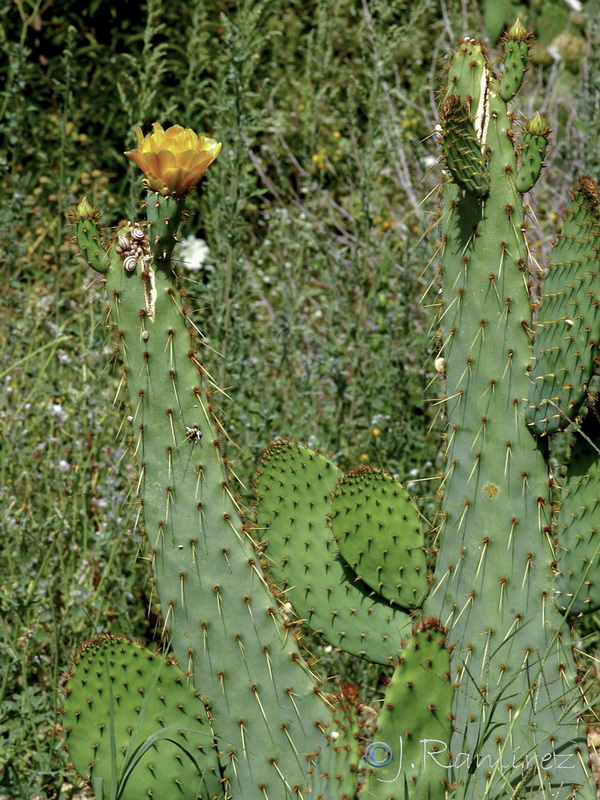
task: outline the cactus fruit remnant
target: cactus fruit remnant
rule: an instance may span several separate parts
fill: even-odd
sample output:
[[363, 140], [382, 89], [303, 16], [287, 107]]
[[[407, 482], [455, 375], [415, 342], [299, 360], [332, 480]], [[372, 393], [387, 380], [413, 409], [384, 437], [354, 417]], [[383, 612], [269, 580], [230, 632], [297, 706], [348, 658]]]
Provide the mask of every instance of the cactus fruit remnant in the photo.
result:
[[[579, 179], [539, 301], [532, 304], [523, 194], [534, 187], [542, 168], [549, 137], [549, 125], [538, 114], [519, 131], [510, 107], [525, 77], [531, 34], [518, 22], [503, 36], [504, 66], [497, 76], [481, 43], [463, 39], [449, 62], [440, 110], [440, 135], [445, 164], [440, 222], [438, 326], [447, 429], [440, 511], [433, 531], [424, 532], [417, 508], [398, 480], [383, 470], [362, 466], [344, 474], [331, 460], [293, 441], [276, 440], [263, 451], [255, 480], [256, 519], [243, 526], [229, 467], [221, 452], [213, 395], [218, 391], [201, 365], [201, 342], [187, 312], [172, 256], [186, 196], [221, 146], [178, 128], [139, 137], [135, 160], [146, 173], [147, 221], [121, 223], [110, 236], [101, 231], [98, 212], [84, 201], [70, 215], [82, 256], [104, 279], [128, 396], [128, 417], [147, 555], [152, 565], [167, 644], [173, 655], [167, 660], [112, 637], [91, 640], [78, 657], [66, 686], [64, 735], [75, 766], [101, 797], [136, 799], [128, 775], [152, 774], [151, 796], [165, 796], [162, 780], [179, 782], [176, 797], [245, 800], [478, 800], [482, 798], [540, 798], [594, 800], [595, 790], [586, 763], [584, 714], [588, 709], [568, 617], [600, 607], [598, 574], [599, 428], [593, 388], [598, 359], [598, 190], [589, 178]], [[327, 695], [297, 640], [306, 626], [336, 649], [394, 669], [378, 718], [369, 727], [354, 689]], [[576, 430], [559, 503], [553, 495], [547, 462], [553, 434], [569, 427]], [[129, 708], [131, 685], [146, 699]], [[156, 700], [164, 698], [165, 712], [157, 716]], [[134, 721], [123, 724], [122, 705]], [[95, 709], [103, 709], [100, 730]]]

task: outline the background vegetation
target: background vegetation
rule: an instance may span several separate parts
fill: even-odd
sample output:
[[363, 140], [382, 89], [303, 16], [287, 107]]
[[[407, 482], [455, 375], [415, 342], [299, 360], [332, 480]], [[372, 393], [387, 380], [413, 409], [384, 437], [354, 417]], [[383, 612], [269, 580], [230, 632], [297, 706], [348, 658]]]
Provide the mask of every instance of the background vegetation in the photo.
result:
[[[196, 319], [205, 336], [207, 368], [226, 392], [220, 399], [234, 470], [249, 488], [257, 455], [274, 436], [291, 436], [332, 453], [341, 466], [376, 463], [411, 481], [427, 516], [433, 515], [441, 422], [436, 415], [435, 331], [430, 330], [426, 304], [434, 302], [433, 267], [438, 153], [434, 136], [436, 80], [448, 49], [466, 33], [489, 38], [492, 52], [501, 28], [519, 12], [533, 23], [540, 39], [525, 94], [551, 121], [556, 137], [543, 182], [532, 199], [530, 244], [534, 260], [545, 263], [548, 235], [566, 202], [565, 189], [583, 170], [599, 180], [600, 86], [598, 0], [469, 3], [453, 0], [195, 0], [176, 2], [11, 0], [0, 11], [0, 185], [0, 382], [0, 798], [65, 798], [75, 796], [58, 748], [56, 698], [61, 674], [78, 642], [104, 629], [151, 640], [155, 624], [146, 569], [134, 533], [137, 507], [121, 427], [119, 376], [104, 323], [101, 285], [74, 253], [63, 212], [84, 194], [103, 209], [107, 226], [136, 215], [141, 192], [138, 171], [121, 153], [135, 144], [134, 127], [180, 123], [223, 141], [223, 151], [194, 198], [180, 258]], [[372, 688], [382, 676], [365, 666], [359, 674], [327, 652], [318, 651], [324, 668]]]

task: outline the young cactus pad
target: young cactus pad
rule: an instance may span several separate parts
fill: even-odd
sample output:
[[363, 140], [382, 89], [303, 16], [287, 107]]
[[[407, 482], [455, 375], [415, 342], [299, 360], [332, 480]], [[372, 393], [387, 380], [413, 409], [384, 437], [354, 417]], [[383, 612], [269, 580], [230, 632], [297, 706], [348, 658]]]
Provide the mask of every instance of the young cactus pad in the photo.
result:
[[150, 797], [186, 800], [207, 800], [223, 796], [213, 734], [205, 721], [205, 705], [177, 665], [143, 646], [119, 636], [103, 634], [85, 643], [78, 653], [63, 690], [64, 702], [62, 725], [65, 744], [74, 768], [93, 787], [97, 800], [146, 800]]
[[290, 601], [297, 616], [332, 645], [373, 662], [388, 665], [394, 659], [400, 643], [401, 630], [410, 629], [410, 617], [398, 608], [393, 608], [386, 599], [364, 583], [340, 555], [329, 522], [332, 511], [332, 497], [343, 474], [328, 458], [294, 442], [278, 439], [263, 452], [255, 482], [257, 501], [257, 536], [260, 540], [265, 564], [283, 598]]
[[432, 617], [419, 623], [403, 643], [396, 668], [386, 692], [373, 741], [367, 747], [363, 757], [368, 767], [368, 775], [366, 796], [375, 800], [444, 800], [450, 784], [451, 762], [448, 751], [452, 729], [451, 714], [453, 689], [450, 678], [450, 654], [446, 643], [447, 631]]
[[320, 760], [318, 768], [313, 775], [311, 800], [349, 800], [355, 800], [359, 781], [361, 738], [363, 723], [361, 719], [362, 705], [359, 696], [359, 687], [354, 685], [344, 685], [334, 694], [327, 697], [333, 709], [333, 718], [326, 735], [328, 744]]
[[375, 592], [407, 611], [420, 607], [428, 589], [427, 570], [424, 536], [419, 511], [402, 485], [389, 474], [376, 467], [360, 466], [346, 473], [336, 486], [331, 517], [331, 530], [343, 559]]

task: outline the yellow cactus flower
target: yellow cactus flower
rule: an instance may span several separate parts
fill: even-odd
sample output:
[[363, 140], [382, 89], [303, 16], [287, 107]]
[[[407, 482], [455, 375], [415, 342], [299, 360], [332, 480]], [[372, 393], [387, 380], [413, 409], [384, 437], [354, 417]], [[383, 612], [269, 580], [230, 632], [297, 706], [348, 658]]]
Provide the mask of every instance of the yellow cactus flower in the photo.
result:
[[193, 189], [200, 181], [208, 167], [220, 153], [222, 144], [207, 137], [199, 136], [191, 129], [176, 125], [164, 130], [160, 123], [154, 122], [152, 133], [145, 136], [140, 128], [135, 128], [138, 144], [136, 149], [125, 152], [145, 174], [144, 182], [148, 189], [164, 196], [171, 195], [177, 197], [181, 197]]

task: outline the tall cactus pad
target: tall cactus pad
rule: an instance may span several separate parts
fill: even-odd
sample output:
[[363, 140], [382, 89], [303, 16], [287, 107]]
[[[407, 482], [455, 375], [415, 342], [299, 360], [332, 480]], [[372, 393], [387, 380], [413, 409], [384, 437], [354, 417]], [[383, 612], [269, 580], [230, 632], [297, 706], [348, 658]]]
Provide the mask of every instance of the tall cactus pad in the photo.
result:
[[588, 412], [581, 430], [577, 435], [568, 464], [567, 472], [562, 489], [562, 497], [558, 516], [559, 572], [557, 587], [560, 593], [559, 604], [573, 614], [591, 612], [600, 609], [600, 455], [598, 451], [600, 444], [600, 421], [597, 416], [598, 408], [591, 408]]
[[[132, 448], [139, 471], [138, 485], [143, 511], [148, 555], [154, 572], [164, 625], [172, 650], [205, 700], [216, 736], [225, 789], [250, 800], [296, 798], [303, 792], [311, 757], [318, 753], [323, 742], [320, 717], [328, 714], [318, 694], [318, 684], [303, 660], [293, 637], [286, 631], [260, 569], [253, 544], [244, 531], [219, 444], [220, 425], [215, 415], [212, 395], [217, 391], [202, 371], [194, 329], [185, 312], [176, 274], [168, 262], [152, 257], [147, 224], [121, 224], [109, 251], [110, 267], [106, 275], [110, 318], [115, 330], [128, 390]], [[172, 198], [157, 198], [157, 202], [169, 204]]]
[[[578, 756], [585, 746], [585, 733], [576, 716], [579, 693], [575, 661], [564, 630], [564, 621], [553, 601], [555, 553], [550, 531], [551, 505], [545, 456], [527, 430], [522, 414], [529, 381], [531, 310], [529, 300], [523, 198], [515, 184], [517, 165], [513, 117], [499, 93], [498, 80], [487, 62], [479, 69], [481, 46], [471, 43], [472, 56], [462, 42], [447, 74], [447, 92], [477, 108], [490, 172], [490, 192], [484, 199], [466, 192], [452, 179], [444, 186], [440, 272], [442, 292], [439, 315], [446, 380], [447, 453], [435, 582], [423, 606], [424, 614], [435, 617], [449, 628], [454, 695], [451, 752], [468, 754], [453, 771], [459, 798], [501, 797], [508, 787], [519, 787], [518, 796], [553, 795], [554, 800], [571, 797], [571, 784], [586, 785], [581, 797], [591, 797], [591, 784]], [[568, 762], [553, 757], [568, 752]]]
[[453, 691], [450, 675], [450, 654], [446, 642], [447, 632], [436, 619], [429, 618], [422, 621], [403, 644], [398, 663], [385, 695], [383, 707], [378, 717], [374, 741], [366, 749], [363, 757], [368, 766], [367, 797], [377, 800], [444, 800], [450, 785], [452, 760], [449, 756], [449, 745], [452, 729], [451, 714]]
[[84, 644], [77, 656], [64, 690], [63, 735], [74, 768], [94, 789], [98, 800], [118, 797], [122, 800], [146, 800], [150, 797], [186, 800], [207, 800], [223, 796], [212, 732], [204, 720], [205, 709], [198, 693], [192, 690], [186, 677], [174, 662], [122, 637], [104, 634]]
[[591, 377], [599, 362], [600, 322], [599, 256], [600, 248], [600, 190], [588, 176], [579, 179], [553, 252], [552, 261], [545, 279], [540, 304], [533, 355], [534, 359], [526, 418], [533, 431], [539, 434], [550, 434], [567, 426], [576, 414], [584, 397]]
[[500, 95], [506, 103], [513, 98], [521, 88], [528, 65], [530, 44], [533, 37], [532, 32], [526, 29], [518, 19], [503, 35], [500, 42], [504, 52], [504, 71], [500, 81]]
[[459, 96], [452, 95], [443, 102], [440, 111], [442, 145], [447, 167], [458, 185], [466, 191], [476, 196], [481, 197], [485, 196], [489, 190], [489, 174], [481, 147], [481, 143], [475, 130], [468, 101], [462, 102]]
[[393, 604], [408, 611], [420, 606], [428, 589], [427, 568], [423, 530], [418, 509], [400, 483], [389, 474], [375, 467], [360, 466], [346, 473], [336, 486], [331, 519], [331, 530], [343, 558], [363, 581]]
[[392, 608], [384, 598], [364, 584], [340, 556], [328, 522], [332, 511], [332, 497], [342, 472], [326, 457], [294, 442], [277, 439], [262, 454], [256, 481], [258, 535], [260, 539], [266, 566], [283, 598], [290, 601], [297, 616], [333, 646], [380, 664], [388, 664], [395, 656], [400, 644], [400, 631], [410, 624], [410, 618], [400, 610]]

